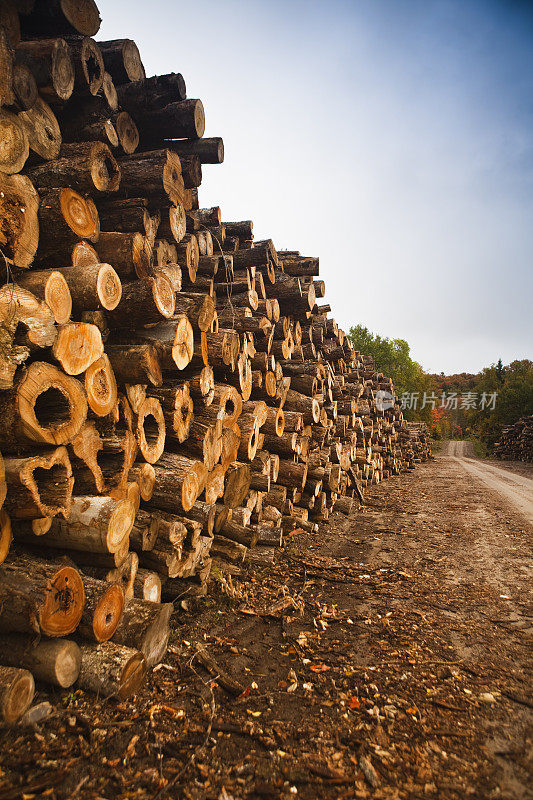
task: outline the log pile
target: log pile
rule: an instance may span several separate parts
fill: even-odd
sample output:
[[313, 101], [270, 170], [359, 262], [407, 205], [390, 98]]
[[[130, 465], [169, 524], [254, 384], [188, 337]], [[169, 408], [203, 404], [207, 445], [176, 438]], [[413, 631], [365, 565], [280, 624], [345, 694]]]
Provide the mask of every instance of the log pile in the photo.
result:
[[[267, 563], [284, 538], [297, 530], [313, 531], [336, 510], [348, 514], [362, 500], [365, 487], [401, 472], [427, 457], [427, 440], [404, 421], [391, 381], [376, 371], [373, 360], [357, 352], [329, 314], [318, 259], [276, 249], [272, 240], [254, 240], [252, 221], [224, 222], [220, 208], [200, 208], [198, 197], [203, 165], [223, 161], [222, 138], [204, 138], [205, 119], [201, 100], [188, 98], [181, 73], [146, 78], [138, 48], [129, 40], [96, 42], [100, 19], [93, 0], [38, 0], [6, 8], [0, 30], [0, 133], [7, 142], [0, 165], [0, 240], [5, 282], [0, 289], [0, 564], [1, 691], [4, 721], [17, 719], [32, 698], [33, 677], [64, 687], [72, 684], [121, 698], [138, 690], [147, 669], [161, 660], [167, 645], [172, 603], [189, 592], [203, 593], [212, 564], [237, 572], [245, 559]], [[389, 405], [378, 402], [381, 393], [393, 397]]]
[[495, 443], [494, 452], [495, 456], [502, 460], [518, 460], [526, 462], [533, 462], [533, 413], [522, 417], [513, 424], [503, 428], [499, 441]]

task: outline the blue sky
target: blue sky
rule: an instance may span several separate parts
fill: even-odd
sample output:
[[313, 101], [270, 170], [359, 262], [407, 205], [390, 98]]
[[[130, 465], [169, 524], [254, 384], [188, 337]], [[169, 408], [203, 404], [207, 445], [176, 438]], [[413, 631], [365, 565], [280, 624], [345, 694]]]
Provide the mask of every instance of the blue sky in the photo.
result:
[[148, 74], [182, 71], [190, 97], [201, 97], [206, 110], [206, 134], [224, 137], [226, 160], [222, 166], [205, 166], [200, 195], [201, 206], [221, 205], [224, 220], [253, 219], [257, 238], [271, 237], [278, 248], [298, 249], [305, 255], [318, 255], [334, 317], [345, 330], [360, 322], [381, 335], [406, 338], [414, 356], [430, 372], [476, 371], [501, 357], [504, 362], [533, 356], [533, 3], [484, 0], [332, 0], [248, 2], [201, 0], [191, 3], [127, 0], [99, 0], [103, 24], [97, 39], [135, 38]]

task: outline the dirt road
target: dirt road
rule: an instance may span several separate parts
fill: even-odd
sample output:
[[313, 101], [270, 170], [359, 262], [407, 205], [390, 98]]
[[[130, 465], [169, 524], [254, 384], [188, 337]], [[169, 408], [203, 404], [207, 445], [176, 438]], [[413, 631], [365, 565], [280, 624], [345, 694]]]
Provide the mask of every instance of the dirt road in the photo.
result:
[[450, 441], [444, 443], [442, 455], [456, 458], [469, 474], [478, 479], [492, 490], [500, 494], [533, 525], [533, 479], [517, 475], [504, 468], [474, 459], [472, 444], [464, 441]]
[[[57, 798], [186, 798], [190, 800], [312, 800], [350, 798], [381, 800], [520, 800], [533, 799], [532, 658], [533, 611], [531, 526], [508, 494], [488, 486], [472, 467], [486, 475], [483, 464], [447, 454], [448, 448], [434, 460], [368, 491], [366, 506], [349, 519], [335, 515], [318, 535], [297, 535], [277, 554], [275, 565], [234, 574], [231, 580], [216, 571], [208, 599], [178, 616], [164, 664], [152, 674], [148, 688], [132, 701], [100, 700], [85, 692], [56, 691], [54, 716], [37, 729], [0, 732], [0, 797], [36, 796], [36, 786]], [[210, 675], [195, 656], [197, 642], [217, 661]], [[230, 693], [227, 675], [238, 681], [244, 690]]]

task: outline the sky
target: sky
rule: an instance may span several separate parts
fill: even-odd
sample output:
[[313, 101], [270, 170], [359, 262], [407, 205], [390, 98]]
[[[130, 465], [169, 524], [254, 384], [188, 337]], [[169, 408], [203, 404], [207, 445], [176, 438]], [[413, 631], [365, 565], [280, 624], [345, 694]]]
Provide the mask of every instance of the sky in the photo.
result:
[[533, 3], [526, 0], [223, 0], [196, 0], [192, 3], [137, 0], [98, 0], [103, 22], [97, 39], [133, 38], [139, 47], [147, 75], [181, 72], [186, 80], [188, 97], [202, 99], [206, 114], [206, 136], [224, 137], [225, 164], [205, 165], [199, 194], [201, 207], [220, 205], [224, 220], [253, 219], [256, 239], [272, 238], [277, 247], [320, 257], [320, 277], [326, 281], [326, 301], [341, 328], [362, 324], [379, 335], [408, 340], [412, 355], [428, 372], [474, 372], [497, 361], [533, 357]]

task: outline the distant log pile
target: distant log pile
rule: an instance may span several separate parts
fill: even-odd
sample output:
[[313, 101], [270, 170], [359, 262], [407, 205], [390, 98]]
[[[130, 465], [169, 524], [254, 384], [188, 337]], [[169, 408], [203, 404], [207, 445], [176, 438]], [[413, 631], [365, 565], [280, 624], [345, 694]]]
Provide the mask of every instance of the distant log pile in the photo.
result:
[[222, 138], [203, 138], [205, 123], [202, 101], [188, 98], [181, 74], [146, 77], [138, 49], [131, 40], [94, 42], [100, 23], [94, 0], [29, 1], [5, 11], [0, 32], [0, 133], [5, 141], [0, 166], [0, 245], [6, 274], [0, 292], [0, 562], [0, 684], [4, 719], [13, 722], [30, 702], [35, 678], [64, 687], [72, 684], [121, 698], [138, 690], [146, 671], [163, 657], [168, 641], [171, 602], [191, 592], [203, 592], [213, 561], [236, 571], [248, 555], [255, 561], [271, 562], [274, 549], [294, 530], [314, 531], [335, 510], [348, 514], [361, 501], [364, 488], [411, 467], [428, 456], [426, 433], [408, 426], [396, 401], [383, 409], [375, 398], [381, 390], [395, 395], [391, 381], [376, 371], [372, 360], [357, 352], [329, 314], [318, 259], [276, 249], [271, 239], [254, 241], [252, 221], [224, 222], [220, 208], [200, 208], [198, 197], [203, 165], [223, 162]]
[[533, 462], [533, 415], [527, 415], [522, 417], [514, 424], [504, 427], [500, 436], [500, 440], [495, 444], [494, 453], [497, 457], [503, 460], [518, 460], [526, 462]]

